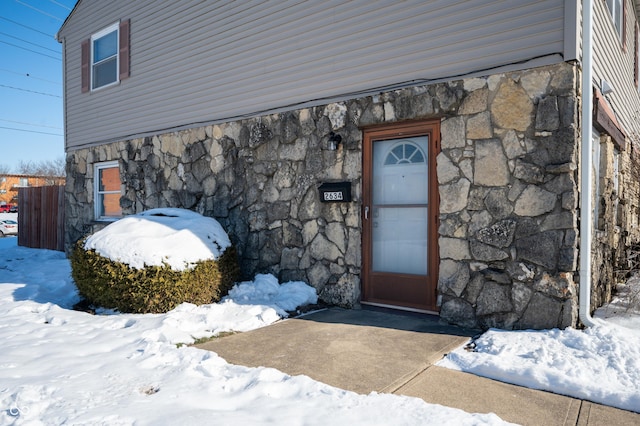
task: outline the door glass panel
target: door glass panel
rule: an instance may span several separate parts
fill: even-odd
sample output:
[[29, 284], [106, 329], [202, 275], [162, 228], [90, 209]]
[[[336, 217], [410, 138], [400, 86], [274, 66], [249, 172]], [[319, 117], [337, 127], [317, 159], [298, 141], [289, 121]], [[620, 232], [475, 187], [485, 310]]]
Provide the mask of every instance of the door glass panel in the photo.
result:
[[428, 154], [428, 136], [373, 142], [373, 173], [372, 240], [372, 271], [423, 275], [427, 275], [428, 219]]

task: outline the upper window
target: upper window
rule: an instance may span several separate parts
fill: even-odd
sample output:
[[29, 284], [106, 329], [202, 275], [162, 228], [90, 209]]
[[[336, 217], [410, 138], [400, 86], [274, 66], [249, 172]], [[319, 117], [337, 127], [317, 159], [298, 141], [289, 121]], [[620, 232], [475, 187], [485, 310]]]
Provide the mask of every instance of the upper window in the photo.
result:
[[620, 38], [624, 42], [624, 0], [606, 0], [606, 4], [609, 11], [612, 17], [613, 23]]
[[118, 82], [118, 24], [115, 24], [110, 27], [96, 34], [91, 37], [91, 88], [95, 89]]
[[94, 34], [82, 43], [81, 50], [81, 79], [82, 91], [86, 92], [114, 85], [129, 76], [129, 29], [130, 21], [126, 20], [112, 25]]
[[121, 185], [119, 173], [119, 167], [117, 161], [94, 164], [94, 196], [95, 216], [96, 220], [107, 220], [122, 217], [122, 211], [120, 206], [121, 190]]

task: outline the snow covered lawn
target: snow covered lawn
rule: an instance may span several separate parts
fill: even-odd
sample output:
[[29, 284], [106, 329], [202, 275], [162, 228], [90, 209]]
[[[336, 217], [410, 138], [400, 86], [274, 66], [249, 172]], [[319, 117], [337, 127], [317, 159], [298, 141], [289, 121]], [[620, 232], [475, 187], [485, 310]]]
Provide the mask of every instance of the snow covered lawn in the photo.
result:
[[384, 394], [359, 395], [322, 384], [304, 376], [292, 377], [273, 369], [231, 366], [214, 353], [179, 344], [225, 331], [245, 331], [270, 324], [310, 294], [297, 284], [276, 287], [272, 276], [260, 276], [253, 282], [236, 287], [229, 298], [218, 304], [199, 306], [184, 304], [167, 314], [110, 314], [92, 315], [70, 309], [79, 298], [70, 276], [70, 266], [63, 253], [17, 247], [15, 236], [0, 241], [0, 425], [49, 425], [72, 424], [95, 425], [166, 425], [247, 424], [317, 425], [338, 424], [359, 425], [396, 424], [417, 425], [493, 425], [504, 424], [496, 415], [470, 414], [456, 409], [427, 404], [420, 399]]
[[621, 288], [620, 294], [608, 305], [597, 310], [594, 316], [597, 325], [583, 331], [574, 329], [538, 331], [513, 331], [489, 330], [473, 343], [474, 352], [461, 347], [440, 361], [438, 365], [530, 388], [544, 390], [640, 413], [640, 299], [640, 278], [635, 277]]

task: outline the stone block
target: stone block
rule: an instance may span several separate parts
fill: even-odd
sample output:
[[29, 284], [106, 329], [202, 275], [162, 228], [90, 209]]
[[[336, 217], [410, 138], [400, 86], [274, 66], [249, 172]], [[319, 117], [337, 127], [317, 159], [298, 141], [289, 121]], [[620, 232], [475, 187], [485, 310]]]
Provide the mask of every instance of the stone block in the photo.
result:
[[462, 260], [466, 260], [471, 258], [469, 250], [469, 242], [464, 239], [453, 238], [439, 237], [439, 248], [440, 258], [445, 259]]
[[549, 296], [560, 299], [569, 299], [574, 297], [576, 293], [576, 286], [570, 273], [563, 273], [553, 276], [547, 273], [544, 273], [541, 278], [534, 283], [533, 288], [534, 290]]
[[575, 213], [570, 211], [565, 211], [560, 213], [554, 214], [550, 214], [545, 217], [541, 225], [541, 230], [544, 231], [558, 229], [575, 229], [577, 226], [577, 219]]
[[441, 293], [459, 297], [461, 295], [468, 283], [470, 274], [468, 265], [464, 262], [458, 262], [448, 259], [443, 259], [440, 263], [439, 271], [438, 288]]
[[283, 224], [283, 243], [288, 246], [298, 246], [298, 247], [302, 246], [303, 242], [301, 230], [297, 226], [293, 224], [289, 221], [285, 221]]
[[485, 111], [469, 117], [466, 124], [466, 138], [474, 140], [479, 139], [488, 139], [493, 137], [493, 127], [491, 121], [491, 117], [489, 112]]
[[465, 208], [467, 204], [467, 200], [471, 184], [467, 179], [461, 178], [456, 182], [449, 184], [440, 186], [440, 213], [444, 214], [457, 212]]
[[488, 212], [496, 219], [501, 219], [510, 216], [514, 209], [513, 204], [508, 200], [507, 190], [500, 188], [502, 189], [493, 189], [488, 192], [484, 200], [484, 203]]
[[576, 327], [578, 322], [579, 315], [578, 314], [578, 303], [577, 298], [571, 298], [573, 299], [566, 300], [563, 304], [562, 312], [561, 317], [561, 321], [559, 325], [558, 324], [559, 328], [563, 329], [567, 327]]
[[498, 222], [490, 227], [481, 229], [477, 232], [476, 237], [480, 242], [501, 248], [509, 246], [512, 242], [515, 234], [516, 224], [514, 220], [509, 219]]
[[482, 187], [473, 187], [469, 192], [468, 198], [467, 209], [470, 211], [484, 211], [485, 207], [484, 200], [489, 189]]
[[531, 123], [534, 106], [526, 91], [519, 85], [510, 78], [505, 78], [499, 86], [490, 108], [494, 123], [498, 126], [505, 129], [511, 129], [519, 131], [523, 131], [527, 130]]
[[328, 240], [323, 234], [318, 234], [313, 240], [309, 248], [311, 254], [314, 259], [319, 260], [327, 260], [331, 262], [335, 262], [342, 255], [340, 251], [336, 245]]
[[361, 236], [361, 232], [359, 229], [351, 228], [348, 231], [348, 239], [347, 250], [345, 254], [345, 263], [348, 265], [357, 267], [359, 269], [361, 266], [361, 249], [362, 245]]
[[499, 249], [483, 243], [473, 240], [470, 243], [471, 253], [474, 260], [487, 262], [503, 260], [508, 258], [509, 254]]
[[313, 187], [308, 190], [301, 203], [299, 207], [298, 214], [298, 219], [304, 221], [312, 219], [319, 217], [321, 208], [318, 194], [316, 188]]
[[564, 302], [559, 301], [536, 292], [533, 295], [523, 315], [518, 323], [518, 327], [522, 329], [549, 329], [559, 327], [561, 322], [561, 315]]
[[502, 148], [501, 142], [497, 139], [488, 139], [490, 140], [475, 141], [474, 182], [475, 185], [488, 186], [504, 186], [508, 184], [510, 180], [510, 173], [507, 162], [507, 159]]
[[515, 131], [514, 130], [510, 130], [505, 133], [502, 139], [503, 148], [508, 159], [514, 159], [521, 156], [525, 154], [525, 150]]
[[331, 284], [324, 286], [319, 296], [321, 300], [327, 303], [347, 308], [352, 308], [357, 305], [360, 299], [360, 280], [358, 276], [347, 274], [343, 274], [335, 284]]
[[458, 113], [462, 115], [475, 114], [486, 110], [488, 105], [488, 96], [489, 90], [485, 87], [480, 88], [480, 89], [472, 91], [463, 101], [458, 111]]
[[538, 166], [521, 160], [517, 158], [515, 165], [514, 176], [528, 183], [534, 184], [543, 182], [545, 177], [544, 170]]
[[319, 294], [327, 283], [331, 275], [329, 268], [324, 265], [320, 262], [315, 262], [308, 270], [307, 275], [310, 285], [315, 288], [318, 294]]
[[532, 282], [536, 275], [536, 268], [534, 265], [530, 265], [523, 262], [509, 262], [506, 269], [509, 275], [513, 281], [526, 282]]
[[511, 299], [511, 290], [510, 286], [499, 284], [488, 280], [484, 285], [478, 296], [476, 303], [476, 315], [481, 316], [499, 313], [505, 313], [513, 311], [513, 305]]
[[466, 136], [465, 123], [463, 117], [452, 117], [442, 121], [441, 126], [441, 145], [443, 150], [455, 148], [464, 148], [466, 144]]
[[283, 269], [287, 269], [294, 270], [298, 268], [300, 258], [302, 257], [303, 250], [300, 248], [283, 248], [279, 266]]
[[485, 282], [484, 275], [475, 273], [469, 281], [464, 290], [463, 295], [464, 299], [473, 305], [475, 305], [477, 301], [478, 296]]
[[280, 220], [286, 220], [289, 218], [290, 206], [290, 202], [271, 202], [267, 211], [267, 217], [268, 222], [272, 222]]
[[474, 309], [472, 305], [464, 300], [459, 298], [451, 298], [443, 303], [440, 310], [440, 318], [452, 324], [472, 329], [478, 328], [478, 324], [476, 318]]
[[490, 225], [493, 220], [493, 218], [490, 213], [485, 210], [481, 210], [473, 213], [469, 224], [468, 231], [469, 235], [474, 235], [481, 229], [485, 228]]
[[570, 191], [578, 191], [577, 184], [572, 174], [567, 173], [556, 176], [544, 185], [544, 187], [546, 190], [554, 193], [560, 195]]
[[523, 74], [520, 79], [520, 82], [522, 86], [531, 98], [534, 99], [538, 98], [547, 92], [549, 83], [551, 78], [550, 72], [546, 70], [539, 71], [529, 72]]
[[249, 130], [248, 140], [248, 144], [250, 148], [256, 147], [265, 143], [269, 141], [273, 136], [273, 134], [266, 124], [260, 122], [252, 124]]
[[528, 304], [533, 294], [533, 290], [526, 285], [518, 282], [513, 283], [511, 294], [514, 310], [517, 314], [521, 315]]
[[437, 155], [437, 176], [439, 184], [443, 184], [448, 183], [459, 178], [460, 176], [460, 169], [455, 165], [453, 163], [445, 153], [442, 152]]
[[341, 253], [345, 253], [347, 245], [346, 240], [346, 231], [343, 223], [336, 222], [332, 222], [327, 225], [325, 229], [326, 237], [337, 246]]
[[551, 211], [554, 209], [557, 199], [557, 195], [544, 189], [534, 185], [530, 185], [525, 188], [516, 201], [514, 211], [516, 215], [535, 217]]
[[479, 326], [484, 330], [492, 328], [498, 328], [508, 330], [512, 330], [514, 326], [518, 319], [518, 316], [514, 313], [499, 313], [483, 316], [478, 319]]
[[523, 238], [517, 238], [515, 242], [515, 246], [517, 250], [517, 259], [531, 262], [549, 269], [553, 270], [557, 269], [558, 257], [562, 242], [563, 234], [561, 231], [546, 231]]
[[558, 129], [560, 122], [560, 118], [558, 104], [556, 96], [547, 96], [539, 100], [537, 107], [535, 126], [536, 131], [552, 131]]

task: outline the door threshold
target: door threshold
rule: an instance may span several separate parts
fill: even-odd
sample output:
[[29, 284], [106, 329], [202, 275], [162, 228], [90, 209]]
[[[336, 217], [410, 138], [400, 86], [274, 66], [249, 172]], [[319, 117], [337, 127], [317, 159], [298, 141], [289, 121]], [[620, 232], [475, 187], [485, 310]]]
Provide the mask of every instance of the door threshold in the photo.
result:
[[414, 308], [386, 304], [360, 301], [361, 305], [373, 306], [387, 309], [404, 311], [425, 314], [434, 315], [439, 316], [439, 312]]

